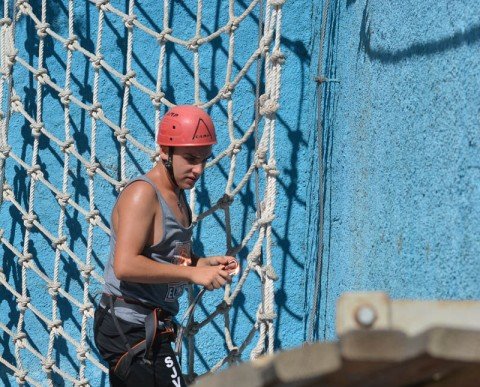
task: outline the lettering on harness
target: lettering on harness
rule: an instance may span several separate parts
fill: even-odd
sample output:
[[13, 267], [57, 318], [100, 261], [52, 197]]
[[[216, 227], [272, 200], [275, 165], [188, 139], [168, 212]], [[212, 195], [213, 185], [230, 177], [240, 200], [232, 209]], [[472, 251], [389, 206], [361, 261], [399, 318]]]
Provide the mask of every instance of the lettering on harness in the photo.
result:
[[165, 359], [165, 363], [167, 367], [172, 369], [173, 372], [170, 376], [174, 385], [177, 387], [180, 387], [181, 385], [180, 377], [179, 375], [172, 359], [169, 355]]

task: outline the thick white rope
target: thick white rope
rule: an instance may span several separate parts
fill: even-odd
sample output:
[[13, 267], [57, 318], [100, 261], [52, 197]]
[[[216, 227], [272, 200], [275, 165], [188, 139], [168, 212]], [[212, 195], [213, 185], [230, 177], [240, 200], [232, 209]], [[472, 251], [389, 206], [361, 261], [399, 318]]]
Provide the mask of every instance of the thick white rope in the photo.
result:
[[[213, 167], [225, 157], [230, 157], [230, 166], [224, 194], [211, 208], [200, 214], [195, 214], [196, 190], [191, 191], [190, 202], [196, 223], [220, 210], [224, 213], [227, 254], [236, 254], [246, 247], [253, 238], [257, 236], [242, 273], [235, 287], [227, 286], [221, 303], [201, 322], [192, 318], [186, 329], [188, 347], [188, 376], [194, 377], [194, 335], [218, 316], [223, 316], [224, 334], [228, 354], [214, 365], [212, 372], [228, 363], [236, 363], [257, 334], [258, 340], [251, 354], [252, 358], [274, 350], [274, 320], [275, 316], [273, 282], [277, 278], [273, 268], [272, 231], [276, 195], [275, 136], [276, 112], [278, 108], [281, 66], [284, 59], [279, 47], [283, 0], [270, 0], [266, 3], [264, 28], [259, 37], [259, 45], [234, 76], [233, 70], [235, 63], [235, 32], [240, 23], [258, 7], [263, 12], [261, 0], [253, 0], [238, 17], [234, 11], [235, 0], [229, 0], [229, 18], [227, 24], [207, 36], [202, 36], [203, 0], [197, 0], [195, 36], [187, 40], [176, 38], [169, 24], [170, 1], [165, 0], [162, 32], [156, 32], [139, 22], [135, 16], [133, 0], [129, 1], [127, 14], [113, 7], [109, 0], [93, 0], [98, 10], [97, 40], [95, 54], [81, 47], [73, 32], [75, 0], [68, 1], [68, 37], [62, 37], [47, 24], [46, 0], [42, 0], [41, 16], [37, 17], [27, 0], [18, 0], [13, 11], [17, 18], [25, 17], [33, 21], [39, 36], [38, 68], [32, 67], [28, 61], [18, 56], [13, 40], [15, 23], [8, 19], [9, 6], [5, 6], [5, 16], [1, 21], [0, 61], [3, 75], [0, 80], [0, 107], [5, 98], [5, 81], [11, 81], [14, 65], [21, 66], [33, 74], [37, 81], [37, 109], [35, 117], [27, 113], [19, 96], [12, 87], [8, 95], [11, 100], [8, 113], [20, 114], [30, 124], [34, 138], [31, 163], [27, 164], [8, 147], [7, 121], [3, 112], [0, 116], [0, 177], [4, 170], [4, 161], [13, 162], [28, 173], [30, 180], [28, 208], [24, 209], [8, 184], [3, 184], [3, 198], [13, 206], [24, 219], [25, 236], [22, 252], [8, 240], [0, 229], [0, 241], [16, 258], [21, 268], [21, 293], [10, 285], [4, 274], [0, 271], [0, 285], [7, 289], [17, 301], [20, 313], [16, 331], [12, 331], [0, 322], [0, 330], [7, 332], [15, 346], [15, 363], [7, 366], [16, 376], [19, 383], [40, 384], [29, 376], [23, 366], [22, 350], [28, 350], [39, 360], [51, 386], [53, 372], [78, 386], [90, 385], [85, 375], [89, 364], [107, 371], [91, 354], [87, 345], [87, 326], [93, 310], [89, 301], [91, 278], [102, 284], [103, 278], [91, 265], [94, 243], [94, 231], [97, 226], [109, 235], [109, 229], [101, 220], [95, 205], [94, 181], [100, 177], [119, 190], [125, 186], [127, 178], [126, 150], [128, 145], [137, 148], [153, 161], [158, 159], [158, 152], [135, 139], [128, 127], [128, 105], [132, 86], [149, 96], [155, 113], [154, 126], [159, 125], [161, 105], [174, 106], [162, 92], [167, 42], [178, 44], [191, 50], [193, 57], [194, 89], [194, 103], [206, 109], [225, 99], [230, 145], [208, 164], [207, 168]], [[200, 101], [201, 79], [200, 54], [201, 46], [218, 38], [223, 34], [228, 34], [228, 56], [226, 66], [225, 83], [216, 96], [205, 102]], [[229, 311], [252, 271], [259, 276], [262, 286], [262, 301], [257, 313], [257, 320], [240, 344], [235, 343], [232, 335]], [[262, 97], [258, 95], [260, 76], [257, 68], [255, 119], [240, 138], [235, 137], [235, 121], [234, 98], [236, 87], [245, 77], [254, 63], [259, 63], [263, 60], [265, 68], [265, 91]], [[136, 28], [155, 38], [160, 48], [155, 90], [150, 90], [136, 79], [132, 66], [133, 36]], [[115, 69], [102, 57], [102, 36], [105, 12], [122, 17], [126, 27], [127, 42], [125, 75]], [[253, 176], [256, 180], [257, 217], [241, 241], [234, 245], [231, 233], [231, 205]], [[110, 176], [96, 159], [96, 133], [98, 120], [110, 128], [120, 144], [120, 177]], [[92, 105], [83, 102], [71, 92], [72, 53], [77, 51], [91, 60], [94, 72]], [[123, 91], [120, 126], [116, 125], [103, 111], [99, 99], [100, 70], [106, 71], [123, 83]], [[38, 142], [40, 136], [45, 136], [58, 146], [63, 154], [62, 188], [58, 188], [46, 179], [37, 162], [39, 154]], [[66, 211], [69, 205], [85, 216], [87, 231], [87, 246], [84, 259], [76, 255], [68, 246], [64, 231]], [[70, 107], [72, 103], [88, 112], [91, 117], [90, 160], [86, 160], [77, 150], [70, 132]], [[67, 51], [65, 82], [63, 87], [54, 82], [43, 67], [44, 40], [47, 36], [63, 44]], [[43, 87], [59, 95], [64, 108], [65, 140], [60, 139], [51, 133], [42, 121]], [[52, 244], [55, 254], [53, 277], [49, 278], [36, 266], [29, 251], [30, 232], [34, 228], [42, 233]], [[59, 204], [59, 213], [56, 233], [51, 232], [42, 221], [41, 215], [35, 213], [35, 187], [38, 182], [55, 194]], [[69, 196], [68, 188], [71, 156], [84, 167], [89, 176], [89, 209], [84, 209]], [[83, 300], [78, 300], [63, 289], [59, 279], [59, 267], [62, 254], [68, 256], [78, 265], [83, 281]], [[45, 357], [29, 345], [24, 325], [25, 314], [29, 311], [46, 323], [49, 330], [48, 348]], [[34, 306], [27, 297], [28, 291], [27, 274], [31, 270], [47, 284], [52, 301], [51, 317], [47, 317]], [[59, 294], [77, 307], [83, 319], [77, 341], [64, 331], [59, 315], [57, 299]], [[72, 375], [55, 365], [55, 343], [59, 335], [77, 349], [79, 365], [77, 375]], [[243, 145], [253, 134], [256, 138], [256, 148], [251, 163], [242, 179], [234, 186], [238, 157]], [[266, 181], [264, 193], [258, 192], [260, 173]], [[263, 131], [259, 131], [260, 121], [264, 124]]]

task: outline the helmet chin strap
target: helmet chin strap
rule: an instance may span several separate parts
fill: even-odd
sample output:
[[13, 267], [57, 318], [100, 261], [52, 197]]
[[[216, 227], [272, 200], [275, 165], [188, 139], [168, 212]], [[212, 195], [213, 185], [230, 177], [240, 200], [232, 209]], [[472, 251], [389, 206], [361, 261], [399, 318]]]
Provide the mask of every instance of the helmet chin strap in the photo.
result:
[[163, 162], [166, 169], [168, 173], [168, 175], [171, 181], [175, 188], [179, 188], [174, 175], [173, 166], [173, 151], [174, 153], [173, 147], [169, 147], [168, 154], [168, 160]]

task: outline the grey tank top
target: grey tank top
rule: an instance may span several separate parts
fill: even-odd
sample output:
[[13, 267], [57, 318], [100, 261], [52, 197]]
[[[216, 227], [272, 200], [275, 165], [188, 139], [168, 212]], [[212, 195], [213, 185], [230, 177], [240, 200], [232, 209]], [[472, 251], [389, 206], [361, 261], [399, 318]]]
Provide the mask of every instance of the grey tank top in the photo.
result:
[[[159, 307], [173, 315], [178, 313], [179, 306], [178, 299], [182, 294], [187, 283], [183, 282], [148, 284], [121, 281], [116, 278], [113, 268], [113, 262], [116, 240], [116, 236], [112, 226], [110, 241], [110, 253], [109, 260], [104, 273], [105, 281], [104, 292], [110, 294], [148, 304], [152, 306]], [[191, 243], [192, 229], [190, 212], [190, 227], [183, 227], [178, 221], [155, 185], [150, 179], [143, 175], [130, 181], [127, 186], [136, 181], [142, 180], [150, 184], [155, 190], [163, 215], [163, 236], [158, 242], [151, 246], [146, 246], [142, 254], [152, 260], [166, 264], [175, 264], [179, 263], [178, 257], [191, 257]], [[115, 307], [115, 314], [120, 318], [131, 323], [144, 324], [145, 315], [124, 307]]]

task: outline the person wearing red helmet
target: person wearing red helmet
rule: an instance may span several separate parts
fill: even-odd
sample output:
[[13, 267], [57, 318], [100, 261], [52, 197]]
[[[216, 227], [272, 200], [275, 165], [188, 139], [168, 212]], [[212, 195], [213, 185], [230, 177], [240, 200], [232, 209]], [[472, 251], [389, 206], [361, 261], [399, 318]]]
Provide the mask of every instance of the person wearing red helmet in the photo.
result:
[[165, 114], [159, 126], [157, 141], [160, 147], [161, 162], [155, 165], [149, 172], [130, 181], [118, 198], [112, 211], [111, 226], [110, 258], [105, 268], [105, 284], [99, 306], [95, 311], [94, 328], [94, 339], [101, 356], [108, 363], [111, 386], [134, 386], [140, 383], [144, 386], [186, 386], [171, 344], [175, 336], [176, 328], [173, 319], [179, 308], [178, 300], [188, 282], [199, 285], [209, 290], [217, 289], [232, 281], [230, 276], [238, 270], [238, 265], [234, 258], [229, 256], [215, 256], [199, 258], [193, 254], [191, 246], [192, 228], [192, 216], [184, 193], [184, 189], [191, 189], [202, 174], [216, 140], [214, 124], [206, 112], [195, 106], [175, 106]]

